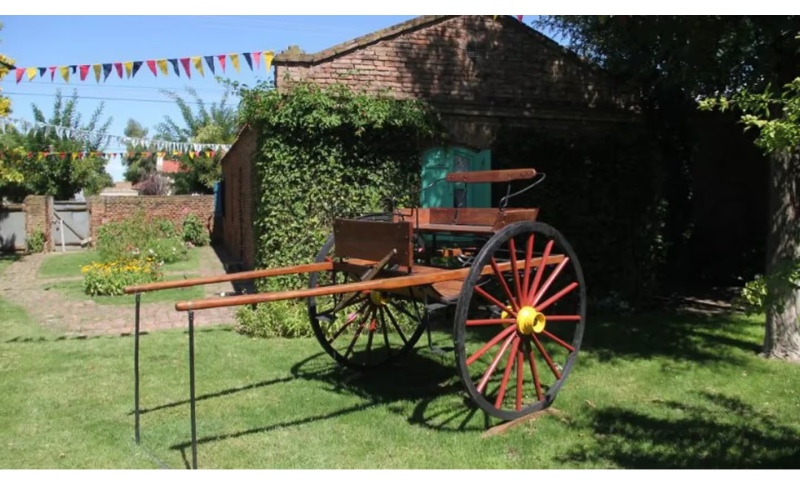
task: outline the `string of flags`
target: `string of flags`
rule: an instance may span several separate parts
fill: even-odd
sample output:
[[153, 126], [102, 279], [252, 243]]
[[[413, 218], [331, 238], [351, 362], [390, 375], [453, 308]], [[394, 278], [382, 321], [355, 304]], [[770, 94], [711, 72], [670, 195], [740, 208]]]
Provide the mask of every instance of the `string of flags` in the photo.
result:
[[162, 59], [86, 64], [74, 64], [58, 66], [34, 67], [15, 67], [15, 78], [18, 85], [26, 76], [29, 82], [37, 78], [45, 78], [48, 73], [52, 83], [57, 72], [68, 84], [71, 77], [77, 75], [82, 82], [89, 77], [90, 71], [98, 84], [103, 77], [103, 83], [115, 72], [120, 79], [133, 79], [144, 65], [156, 77], [168, 77], [171, 67], [176, 77], [181, 77], [181, 66], [185, 76], [191, 80], [192, 68], [204, 78], [204, 64], [214, 76], [218, 65], [222, 72], [226, 71], [227, 60], [239, 74], [241, 70], [241, 58], [243, 58], [251, 71], [259, 70], [262, 59], [267, 73], [269, 73], [275, 55], [273, 51], [254, 51], [250, 52]]
[[110, 144], [114, 141], [120, 144], [132, 146], [135, 150], [139, 146], [144, 150], [167, 153], [189, 153], [190, 157], [194, 153], [200, 153], [226, 151], [230, 150], [231, 145], [216, 143], [197, 143], [177, 142], [147, 138], [140, 138], [127, 136], [107, 135], [93, 131], [81, 130], [66, 126], [52, 125], [48, 123], [34, 122], [12, 118], [1, 118], [0, 123], [0, 133], [5, 133], [9, 126], [13, 126], [16, 131], [21, 133], [30, 134], [44, 132], [46, 136], [55, 133], [58, 138], [74, 140], [91, 136], [102, 136], [100, 143], [106, 142]]
[[[130, 158], [136, 154], [140, 154], [145, 157], [156, 155], [160, 158], [164, 159], [168, 156], [179, 157], [186, 155], [193, 159], [196, 157], [204, 157], [212, 158], [218, 153], [213, 150], [204, 150], [206, 151], [170, 152], [137, 151], [131, 152], [101, 151], [58, 152], [49, 152], [42, 151], [25, 153], [26, 158], [40, 161], [49, 156], [56, 156], [63, 160], [70, 156], [72, 160], [77, 160], [95, 157], [108, 159], [121, 158], [125, 157]], [[0, 150], [0, 159], [9, 158], [13, 158], [12, 151], [7, 152]]]

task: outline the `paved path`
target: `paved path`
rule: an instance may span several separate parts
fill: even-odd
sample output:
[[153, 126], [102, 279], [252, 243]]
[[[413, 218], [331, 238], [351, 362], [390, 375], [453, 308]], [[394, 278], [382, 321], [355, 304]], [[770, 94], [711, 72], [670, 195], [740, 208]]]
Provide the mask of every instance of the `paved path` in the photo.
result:
[[[48, 255], [36, 254], [26, 256], [7, 267], [0, 277], [0, 296], [7, 301], [23, 306], [32, 319], [44, 326], [69, 336], [120, 335], [133, 333], [134, 327], [134, 297], [130, 295], [131, 305], [111, 305], [97, 304], [90, 300], [71, 299], [57, 289], [45, 290], [44, 287], [56, 282], [75, 280], [75, 277], [38, 279], [37, 274], [42, 263]], [[143, 293], [141, 309], [141, 329], [145, 332], [161, 329], [187, 327], [187, 313], [174, 311], [174, 301], [154, 303], [147, 303], [148, 295]], [[219, 308], [195, 312], [195, 326], [203, 326], [222, 324], [234, 324], [235, 308]], [[225, 274], [224, 264], [212, 247], [204, 247], [200, 250], [200, 276], [209, 276]], [[230, 282], [204, 286], [205, 296], [219, 296], [220, 292], [235, 291]]]

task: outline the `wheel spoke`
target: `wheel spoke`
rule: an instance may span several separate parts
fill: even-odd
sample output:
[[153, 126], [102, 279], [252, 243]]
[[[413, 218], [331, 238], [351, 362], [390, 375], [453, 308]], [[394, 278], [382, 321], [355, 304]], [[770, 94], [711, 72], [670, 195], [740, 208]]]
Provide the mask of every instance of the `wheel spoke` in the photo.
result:
[[391, 356], [392, 354], [388, 336], [388, 331], [383, 313], [385, 310], [381, 307], [379, 307], [378, 312], [378, 317], [381, 324], [382, 331], [387, 351], [387, 356]]
[[542, 275], [544, 270], [545, 264], [549, 257], [554, 241], [550, 240], [546, 245], [532, 284], [530, 290], [528, 290], [526, 301], [530, 302], [533, 300], [534, 296], [538, 290], [538, 286], [541, 280]]
[[318, 315], [332, 315], [335, 313], [334, 310], [340, 311], [350, 307], [357, 304], [364, 302], [366, 299], [366, 297], [360, 297], [350, 301], [339, 309], [336, 309], [336, 305], [327, 310], [318, 312]]
[[491, 263], [492, 267], [510, 303], [515, 311], [519, 311], [519, 304], [512, 294], [510, 289], [501, 272], [494, 257], [491, 257]]
[[486, 344], [480, 349], [467, 359], [466, 364], [470, 365], [479, 358], [487, 351], [501, 340], [516, 330], [515, 326], [509, 326], [509, 327], [500, 332]]
[[536, 297], [532, 300], [532, 306], [536, 307], [539, 301], [552, 283], [557, 277], [569, 261], [569, 257], [565, 257], [558, 265], [553, 271], [537, 293]]
[[511, 343], [516, 337], [515, 333], [508, 336], [508, 337], [501, 347], [497, 354], [496, 354], [489, 367], [485, 372], [477, 388], [478, 392], [482, 393], [491, 376], [494, 372], [500, 360], [508, 347]]
[[509, 241], [510, 258], [511, 266], [517, 295], [519, 295], [519, 304], [522, 304], [522, 293], [519, 276], [515, 242], [512, 237]]
[[[357, 320], [357, 316], [349, 320], [328, 340], [328, 344], [332, 344], [334, 340], [336, 340], [353, 322]], [[366, 301], [357, 311], [352, 314], [357, 315], [361, 313], [365, 308], [369, 304]]]
[[365, 324], [371, 317], [374, 310], [370, 309], [365, 316], [367, 318], [362, 319], [360, 324], [354, 335], [348, 348], [344, 356], [345, 359], [347, 359], [353, 350], [356, 342], [366, 325]]
[[549, 324], [549, 322], [562, 321], [581, 321], [581, 315], [546, 315], [546, 320]]
[[515, 336], [510, 353], [509, 354], [505, 370], [500, 385], [495, 403], [495, 407], [500, 409], [507, 389], [508, 382], [516, 360], [516, 355], [519, 347], [520, 339]]
[[535, 361], [535, 357], [529, 341], [525, 341], [525, 346], [527, 353], [530, 366], [534, 381], [534, 385], [536, 390], [537, 396], [537, 400], [540, 401], [543, 399], [543, 395], [541, 387], [541, 384], [536, 365]]
[[527, 241], [525, 257], [524, 273], [522, 287], [523, 291], [519, 292], [520, 305], [526, 305], [528, 301], [527, 295], [527, 291], [529, 287], [530, 270], [534, 241], [534, 234], [530, 234]]
[[561, 379], [561, 373], [556, 367], [549, 355], [546, 351], [538, 338], [536, 334], [532, 334], [533, 341], [537, 348], [556, 377], [557, 379]]
[[373, 313], [373, 317], [369, 324], [368, 333], [368, 340], [366, 348], [366, 363], [369, 364], [372, 347], [372, 343], [375, 331], [374, 325], [376, 325], [376, 322], [374, 312]]
[[516, 393], [516, 409], [517, 411], [521, 410], [522, 405], [523, 385], [524, 361], [523, 352], [521, 348], [517, 352], [517, 365], [516, 363], [517, 370]]
[[496, 306], [500, 309], [506, 311], [512, 315], [516, 317], [516, 311], [508, 308], [507, 309], [508, 305], [504, 305], [491, 295], [482, 288], [478, 286], [474, 287], [475, 292], [479, 294]]
[[386, 314], [387, 314], [392, 324], [397, 331], [402, 340], [403, 340], [404, 344], [408, 344], [408, 342], [404, 334], [390, 311], [386, 310]]
[[547, 336], [560, 345], [571, 352], [574, 352], [574, 347], [568, 344], [556, 336], [546, 330], [543, 330], [542, 333]]
[[569, 285], [561, 290], [543, 303], [537, 307], [538, 311], [542, 311], [549, 306], [557, 301], [562, 297], [574, 289], [578, 286], [578, 282], [574, 282]]
[[514, 319], [475, 319], [473, 320], [467, 320], [466, 323], [467, 326], [493, 325], [498, 324], [513, 324], [517, 321]]

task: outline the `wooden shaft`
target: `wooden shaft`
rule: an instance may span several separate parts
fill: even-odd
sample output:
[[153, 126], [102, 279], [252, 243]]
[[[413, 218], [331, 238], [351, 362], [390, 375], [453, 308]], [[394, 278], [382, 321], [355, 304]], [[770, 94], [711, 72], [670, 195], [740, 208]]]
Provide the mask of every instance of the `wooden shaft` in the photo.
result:
[[[177, 302], [175, 306], [177, 311], [186, 311], [254, 304], [274, 301], [312, 297], [373, 290], [391, 290], [415, 286], [421, 286], [444, 281], [462, 280], [467, 277], [471, 269], [469, 268], [446, 270], [428, 273], [387, 278], [306, 289], [218, 298], [212, 298], [190, 301]], [[547, 258], [546, 264], [557, 264], [564, 259], [564, 255], [554, 255]], [[510, 262], [497, 264], [501, 272], [509, 271], [511, 267]], [[482, 275], [494, 273], [492, 267], [488, 265], [482, 269]], [[532, 258], [531, 264], [539, 265], [542, 258]]]
[[481, 183], [504, 182], [514, 180], [518, 180], [531, 179], [536, 175], [536, 171], [532, 168], [528, 169], [491, 170], [485, 171], [459, 172], [451, 172], [446, 175], [446, 181], [450, 182], [473, 183]]
[[333, 262], [322, 262], [303, 265], [267, 269], [236, 273], [226, 275], [160, 282], [127, 287], [123, 290], [127, 294], [139, 293], [167, 289], [188, 287], [232, 281], [248, 280], [276, 276], [291, 274], [296, 274], [320, 271], [326, 271], [332, 269]]

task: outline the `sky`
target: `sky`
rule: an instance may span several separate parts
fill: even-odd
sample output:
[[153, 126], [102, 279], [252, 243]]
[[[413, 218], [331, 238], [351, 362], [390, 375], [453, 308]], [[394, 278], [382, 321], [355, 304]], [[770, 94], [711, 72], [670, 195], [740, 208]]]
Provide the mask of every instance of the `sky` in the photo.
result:
[[[0, 32], [0, 52], [13, 59], [17, 67], [41, 67], [137, 61], [214, 55], [217, 75], [251, 86], [262, 80], [271, 79], [262, 59], [258, 69], [250, 69], [242, 55], [246, 52], [273, 51], [277, 53], [295, 44], [308, 53], [313, 53], [334, 45], [410, 19], [416, 15], [255, 15], [75, 15], [0, 15], [3, 28]], [[112, 121], [108, 134], [122, 137], [129, 118], [137, 120], [153, 135], [157, 124], [169, 116], [181, 123], [182, 119], [175, 104], [162, 90], [176, 91], [187, 99], [186, 87], [191, 86], [206, 103], [219, 102], [225, 90], [215, 79], [203, 60], [204, 77], [192, 66], [189, 80], [180, 66], [181, 77], [175, 76], [171, 64], [166, 78], [159, 70], [156, 77], [144, 64], [133, 78], [120, 79], [114, 70], [108, 78], [97, 83], [91, 70], [83, 82], [77, 74], [71, 74], [68, 84], [57, 72], [52, 82], [49, 72], [30, 81], [26, 75], [18, 84], [12, 71], [0, 84], [4, 94], [12, 100], [13, 118], [33, 121], [31, 105], [36, 103], [49, 117], [57, 90], [67, 97], [77, 92], [79, 109], [85, 121], [103, 103], [103, 120], [110, 117]], [[240, 72], [235, 72], [228, 58], [225, 73], [221, 72], [216, 55], [240, 53]], [[123, 169], [119, 157], [111, 158], [107, 169], [115, 181], [122, 180]], [[122, 146], [112, 143], [106, 150], [123, 150]], [[535, 15], [525, 15], [522, 20], [529, 24]], [[233, 96], [229, 101], [236, 105], [239, 101]]]

